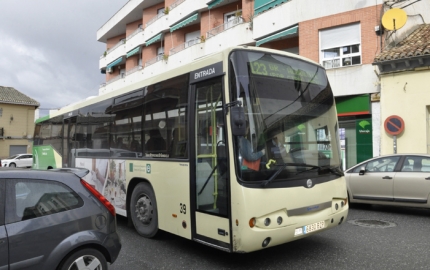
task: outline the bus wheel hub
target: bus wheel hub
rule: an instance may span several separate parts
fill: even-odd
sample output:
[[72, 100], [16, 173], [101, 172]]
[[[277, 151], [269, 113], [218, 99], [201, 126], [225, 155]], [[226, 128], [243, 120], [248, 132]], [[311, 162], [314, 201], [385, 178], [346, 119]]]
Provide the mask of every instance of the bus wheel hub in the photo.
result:
[[136, 206], [136, 215], [139, 220], [143, 223], [145, 224], [149, 224], [150, 223], [152, 219], [153, 209], [151, 201], [148, 197], [144, 196], [137, 201]]

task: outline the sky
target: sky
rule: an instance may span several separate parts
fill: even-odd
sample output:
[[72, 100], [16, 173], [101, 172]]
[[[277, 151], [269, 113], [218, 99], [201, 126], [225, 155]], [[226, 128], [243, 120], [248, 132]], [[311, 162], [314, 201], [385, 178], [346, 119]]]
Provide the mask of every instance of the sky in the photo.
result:
[[105, 81], [105, 75], [99, 71], [99, 59], [106, 48], [107, 44], [97, 41], [97, 30], [101, 27], [121, 8], [126, 4], [128, 0], [0, 0], [0, 85], [14, 88], [20, 92], [34, 99], [40, 103], [40, 116], [48, 114], [48, 109], [57, 109], [92, 96], [98, 95], [99, 85]]

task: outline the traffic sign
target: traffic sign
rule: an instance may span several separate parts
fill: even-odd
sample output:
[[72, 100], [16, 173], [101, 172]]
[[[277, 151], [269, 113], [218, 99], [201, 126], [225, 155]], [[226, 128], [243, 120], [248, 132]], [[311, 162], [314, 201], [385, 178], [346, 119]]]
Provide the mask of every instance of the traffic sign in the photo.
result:
[[405, 124], [402, 118], [396, 115], [392, 115], [392, 116], [387, 117], [384, 123], [384, 127], [386, 132], [391, 135], [396, 136], [400, 134], [404, 131], [405, 125]]

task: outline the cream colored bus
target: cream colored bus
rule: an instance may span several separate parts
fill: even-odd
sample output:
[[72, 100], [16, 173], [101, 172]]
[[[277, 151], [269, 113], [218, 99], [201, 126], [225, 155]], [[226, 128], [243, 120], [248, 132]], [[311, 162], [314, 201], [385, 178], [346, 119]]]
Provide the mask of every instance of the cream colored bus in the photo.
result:
[[153, 237], [162, 230], [229, 252], [251, 252], [299, 239], [337, 226], [347, 219], [348, 209], [347, 192], [341, 164], [337, 117], [333, 94], [323, 67], [302, 57], [280, 51], [246, 46], [230, 48], [194, 61], [193, 63], [137, 83], [132, 86], [102, 95], [62, 109], [58, 113], [37, 120], [34, 138], [34, 168], [43, 169], [74, 166], [87, 168], [91, 171], [85, 178], [111, 201], [119, 215], [128, 217], [139, 234], [145, 237]]

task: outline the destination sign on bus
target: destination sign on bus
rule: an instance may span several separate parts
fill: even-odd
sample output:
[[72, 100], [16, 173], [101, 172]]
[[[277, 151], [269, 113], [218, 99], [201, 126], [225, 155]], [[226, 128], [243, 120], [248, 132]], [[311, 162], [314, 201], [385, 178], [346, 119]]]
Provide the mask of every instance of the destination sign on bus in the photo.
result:
[[[321, 84], [317, 71], [314, 65], [309, 66], [315, 70], [307, 72], [301, 69], [294, 70], [291, 66], [278, 62], [272, 62], [259, 59], [250, 63], [250, 68], [252, 73], [257, 75], [273, 77], [285, 79], [298, 80], [304, 82], [308, 82], [316, 84]], [[312, 78], [310, 75], [308, 74], [312, 74]]]

